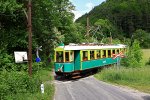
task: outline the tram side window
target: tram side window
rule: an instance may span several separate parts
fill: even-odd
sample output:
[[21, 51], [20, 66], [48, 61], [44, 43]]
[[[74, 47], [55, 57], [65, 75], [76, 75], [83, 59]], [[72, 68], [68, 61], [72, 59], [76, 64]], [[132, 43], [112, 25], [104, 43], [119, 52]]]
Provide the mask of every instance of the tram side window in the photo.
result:
[[106, 58], [106, 50], [103, 50], [103, 58]]
[[111, 57], [111, 50], [108, 50], [108, 57]]
[[115, 54], [115, 50], [112, 50], [112, 53]]
[[117, 54], [119, 54], [119, 49], [117, 49]]
[[95, 59], [94, 56], [94, 51], [90, 51], [90, 59]]
[[65, 52], [65, 62], [69, 62], [69, 52]]
[[97, 52], [97, 58], [98, 60], [101, 56], [101, 53], [99, 49]]
[[88, 51], [83, 51], [83, 61], [89, 60], [88, 59]]
[[60, 52], [56, 52], [56, 62], [63, 62], [63, 51], [58, 51]]

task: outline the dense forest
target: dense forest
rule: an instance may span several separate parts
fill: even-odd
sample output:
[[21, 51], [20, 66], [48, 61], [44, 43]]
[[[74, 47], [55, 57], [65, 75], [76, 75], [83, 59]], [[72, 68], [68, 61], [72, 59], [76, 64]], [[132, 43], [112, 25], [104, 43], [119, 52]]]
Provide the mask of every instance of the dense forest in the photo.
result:
[[[112, 36], [115, 38], [123, 39], [123, 37], [129, 38], [134, 37], [134, 39], [136, 39], [140, 41], [141, 46], [145, 48], [149, 48], [150, 47], [149, 43], [150, 45], [150, 1], [148, 0], [107, 0], [101, 4], [100, 5], [95, 7], [88, 13], [76, 20], [77, 23], [81, 23], [84, 25], [86, 25], [86, 17], [88, 16], [90, 20], [90, 27], [95, 26], [95, 23], [99, 21], [99, 23], [103, 23], [104, 21], [106, 24], [106, 20], [114, 26], [108, 31], [111, 32], [112, 32]], [[98, 25], [102, 26], [105, 24], [100, 24]], [[104, 27], [108, 26], [110, 25], [107, 25]], [[107, 34], [106, 30], [105, 33], [106, 34]], [[102, 20], [99, 20], [100, 19]], [[103, 27], [102, 28], [103, 30]]]
[[[73, 22], [73, 18], [74, 16], [72, 12], [70, 11], [74, 9], [74, 7], [69, 0], [60, 0], [62, 1], [50, 0], [52, 1], [46, 0], [43, 1], [39, 0], [35, 0], [37, 1], [32, 1], [32, 28], [33, 34], [32, 39], [33, 37], [33, 53], [37, 46], [43, 46], [43, 54], [41, 55], [49, 55], [50, 53], [57, 44], [58, 43], [64, 42], [66, 44], [70, 42], [76, 42], [83, 36], [80, 36], [82, 32], [77, 30], [81, 27]], [[0, 41], [0, 49], [7, 52], [8, 54], [12, 54], [15, 51], [23, 50], [26, 51], [28, 47], [28, 42], [27, 21], [27, 16], [26, 18], [27, 12], [27, 6], [28, 2], [23, 0], [5, 0], [7, 1], [2, 0], [1, 2], [0, 0], [0, 31], [1, 29], [0, 36], [1, 36]]]

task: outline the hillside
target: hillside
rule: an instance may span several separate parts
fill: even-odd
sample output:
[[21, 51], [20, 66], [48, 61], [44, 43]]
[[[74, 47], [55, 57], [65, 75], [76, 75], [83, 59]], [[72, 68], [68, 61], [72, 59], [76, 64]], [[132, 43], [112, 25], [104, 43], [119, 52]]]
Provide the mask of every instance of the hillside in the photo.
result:
[[107, 0], [101, 4], [100, 5], [93, 8], [89, 13], [82, 16], [76, 20], [77, 23], [81, 23], [85, 25], [86, 23], [86, 16], [89, 15], [91, 27], [98, 19], [107, 19], [117, 28], [118, 32], [118, 34], [122, 33], [122, 35], [128, 38], [130, 38], [135, 31], [139, 29], [141, 29], [147, 32], [150, 32], [150, 1], [148, 0]]

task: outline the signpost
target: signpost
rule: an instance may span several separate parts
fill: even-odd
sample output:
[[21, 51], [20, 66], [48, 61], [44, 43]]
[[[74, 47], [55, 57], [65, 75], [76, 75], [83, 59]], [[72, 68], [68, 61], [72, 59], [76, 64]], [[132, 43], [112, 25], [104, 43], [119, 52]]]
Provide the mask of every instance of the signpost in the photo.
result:
[[28, 62], [27, 53], [26, 51], [14, 51], [15, 59], [15, 63], [21, 63]]
[[39, 56], [39, 50], [42, 51], [41, 47], [42, 49], [42, 46], [38, 47], [36, 49], [36, 53], [37, 59], [36, 57], [36, 62], [40, 62], [41, 60]]

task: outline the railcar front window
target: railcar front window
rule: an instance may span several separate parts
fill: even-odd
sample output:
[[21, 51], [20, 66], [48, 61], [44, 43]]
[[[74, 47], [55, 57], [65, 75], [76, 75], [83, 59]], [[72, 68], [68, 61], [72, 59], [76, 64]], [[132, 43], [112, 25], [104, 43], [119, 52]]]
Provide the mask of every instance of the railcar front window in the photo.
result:
[[63, 62], [63, 51], [58, 51], [60, 52], [56, 52], [56, 62]]
[[72, 50], [70, 53], [70, 61], [74, 61], [74, 52]]

